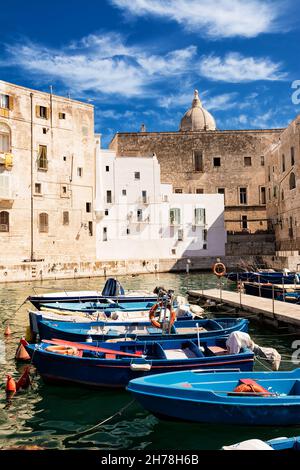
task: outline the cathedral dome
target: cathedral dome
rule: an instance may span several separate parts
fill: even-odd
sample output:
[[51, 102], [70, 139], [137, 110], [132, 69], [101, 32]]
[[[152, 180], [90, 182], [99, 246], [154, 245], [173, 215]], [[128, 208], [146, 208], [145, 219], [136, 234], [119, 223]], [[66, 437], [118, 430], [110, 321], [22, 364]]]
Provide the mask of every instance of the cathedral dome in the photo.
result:
[[195, 90], [194, 95], [194, 99], [192, 104], [192, 108], [188, 110], [181, 120], [180, 131], [212, 131], [216, 130], [216, 123], [212, 115], [205, 109], [203, 107], [197, 90]]

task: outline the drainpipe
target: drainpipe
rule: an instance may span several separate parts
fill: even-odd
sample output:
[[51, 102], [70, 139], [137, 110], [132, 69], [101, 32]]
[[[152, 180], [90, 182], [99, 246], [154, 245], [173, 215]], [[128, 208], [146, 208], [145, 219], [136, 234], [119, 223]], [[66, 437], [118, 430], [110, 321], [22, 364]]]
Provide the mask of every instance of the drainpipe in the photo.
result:
[[31, 164], [30, 168], [31, 168], [30, 200], [31, 200], [30, 207], [30, 231], [31, 229], [30, 241], [31, 245], [30, 250], [30, 261], [33, 262], [34, 260], [34, 209], [33, 188], [33, 164], [34, 156], [33, 135], [33, 93], [30, 93], [31, 107]]

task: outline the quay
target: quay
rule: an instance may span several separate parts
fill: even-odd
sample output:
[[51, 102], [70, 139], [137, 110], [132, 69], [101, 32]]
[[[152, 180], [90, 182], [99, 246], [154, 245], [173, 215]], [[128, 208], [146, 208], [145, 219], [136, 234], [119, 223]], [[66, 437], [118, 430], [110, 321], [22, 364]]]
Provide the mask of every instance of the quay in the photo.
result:
[[300, 330], [300, 305], [298, 305], [266, 298], [248, 295], [241, 292], [240, 293], [218, 289], [211, 289], [207, 290], [189, 290], [188, 294], [190, 298], [197, 299], [214, 301], [223, 305], [229, 306], [253, 314], [253, 317], [263, 323], [267, 323], [278, 328], [282, 327], [286, 327], [292, 330]]

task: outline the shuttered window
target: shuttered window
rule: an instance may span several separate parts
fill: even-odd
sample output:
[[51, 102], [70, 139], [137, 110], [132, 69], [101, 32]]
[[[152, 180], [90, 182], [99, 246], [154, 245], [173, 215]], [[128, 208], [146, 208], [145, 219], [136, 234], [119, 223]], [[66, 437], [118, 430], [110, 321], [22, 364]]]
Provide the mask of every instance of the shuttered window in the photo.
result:
[[38, 105], [37, 107], [36, 105], [36, 116], [39, 118], [45, 119], [49, 119], [49, 114], [50, 112], [48, 107]]
[[206, 210], [202, 208], [196, 208], [194, 212], [195, 220], [195, 225], [205, 225], [206, 223]]
[[170, 224], [173, 225], [180, 225], [181, 223], [181, 210], [178, 208], [174, 208], [170, 210]]
[[4, 152], [2, 153], [9, 152], [10, 150], [10, 137], [8, 133], [0, 133], [0, 152]]
[[38, 162], [38, 169], [42, 170], [46, 170], [48, 169], [47, 150], [47, 146], [41, 145], [39, 145]]
[[0, 108], [5, 109], [9, 109], [9, 96], [5, 94], [0, 94]]
[[0, 232], [9, 232], [9, 214], [7, 211], [4, 211], [0, 212]]
[[42, 233], [48, 233], [49, 229], [49, 218], [47, 213], [43, 213], [39, 214], [39, 232]]
[[69, 225], [69, 213], [68, 211], [64, 211], [63, 214], [63, 225]]
[[11, 198], [11, 176], [7, 174], [0, 174], [0, 199], [6, 200]]

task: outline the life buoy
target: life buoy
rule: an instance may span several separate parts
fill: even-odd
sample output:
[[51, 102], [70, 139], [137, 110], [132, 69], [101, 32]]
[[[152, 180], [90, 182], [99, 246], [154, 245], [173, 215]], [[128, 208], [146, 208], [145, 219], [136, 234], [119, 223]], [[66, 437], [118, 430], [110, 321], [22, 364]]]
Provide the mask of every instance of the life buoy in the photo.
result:
[[78, 351], [77, 348], [68, 346], [62, 346], [56, 345], [58, 346], [50, 346], [44, 349], [49, 352], [53, 352], [65, 355], [78, 355]]
[[269, 396], [271, 392], [269, 392], [257, 383], [252, 383], [250, 384], [242, 384], [238, 386], [234, 389], [234, 393], [243, 395], [250, 394], [259, 394], [262, 396]]
[[226, 267], [223, 263], [219, 262], [214, 264], [212, 270], [213, 268], [213, 273], [218, 277], [223, 277], [226, 273]]
[[[157, 309], [162, 307], [164, 305], [163, 304], [159, 302], [152, 306], [149, 312], [149, 319], [153, 327], [154, 326], [156, 328], [162, 329], [163, 325], [162, 323], [155, 319], [155, 316]], [[168, 309], [170, 313], [169, 319], [170, 317], [169, 323], [170, 328], [174, 323], [176, 319], [176, 315], [175, 311], [170, 309], [170, 307], [167, 307], [167, 311]]]

